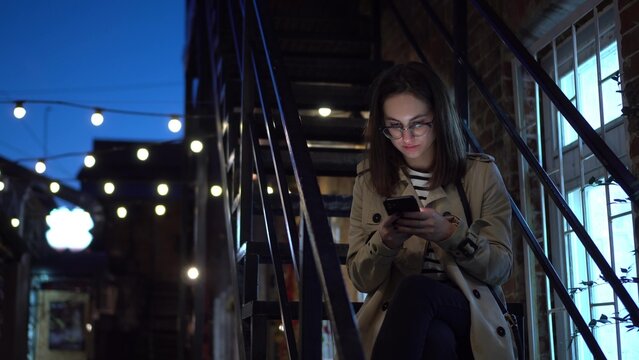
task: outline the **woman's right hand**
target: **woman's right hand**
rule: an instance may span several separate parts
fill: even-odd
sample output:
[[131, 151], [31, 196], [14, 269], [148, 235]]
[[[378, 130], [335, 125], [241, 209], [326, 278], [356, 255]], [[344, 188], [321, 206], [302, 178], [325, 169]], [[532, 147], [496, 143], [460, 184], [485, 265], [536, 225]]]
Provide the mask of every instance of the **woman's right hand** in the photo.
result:
[[399, 219], [401, 214], [394, 214], [389, 216], [379, 225], [378, 232], [379, 233], [383, 243], [388, 247], [392, 249], [396, 249], [402, 246], [405, 240], [407, 240], [412, 234], [405, 233], [398, 230], [394, 222]]

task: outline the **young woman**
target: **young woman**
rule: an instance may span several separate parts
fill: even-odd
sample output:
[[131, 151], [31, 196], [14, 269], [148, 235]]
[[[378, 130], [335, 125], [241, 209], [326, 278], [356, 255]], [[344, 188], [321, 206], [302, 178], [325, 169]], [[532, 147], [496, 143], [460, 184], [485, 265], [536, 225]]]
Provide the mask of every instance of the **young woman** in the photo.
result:
[[[448, 97], [444, 85], [431, 69], [419, 62], [394, 66], [380, 75], [373, 84], [369, 123], [366, 130], [369, 152], [368, 159], [358, 165], [350, 218], [349, 247], [347, 265], [350, 278], [359, 291], [367, 293], [367, 298], [357, 315], [366, 357], [375, 359], [507, 359], [516, 357], [509, 327], [489, 287], [493, 288], [503, 302], [503, 293], [500, 287], [510, 276], [512, 265], [511, 236], [511, 210], [505, 186], [492, 157], [481, 154], [467, 154], [459, 120]], [[420, 210], [387, 216], [383, 204], [385, 198], [409, 194], [419, 200]], [[466, 217], [462, 198], [467, 200], [470, 220]]]

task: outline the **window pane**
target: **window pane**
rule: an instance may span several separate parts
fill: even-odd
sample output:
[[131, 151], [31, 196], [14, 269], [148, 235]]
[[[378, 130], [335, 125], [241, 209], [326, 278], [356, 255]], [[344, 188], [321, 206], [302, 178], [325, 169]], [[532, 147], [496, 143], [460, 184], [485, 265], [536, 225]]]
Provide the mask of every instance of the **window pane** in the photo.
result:
[[569, 250], [567, 254], [567, 271], [569, 275], [569, 279], [568, 284], [569, 288], [569, 292], [573, 295], [573, 299], [582, 316], [588, 321], [590, 317], [589, 286], [585, 283], [588, 281], [588, 272], [586, 260], [586, 253], [584, 248], [577, 236], [571, 232], [566, 234], [566, 242]]
[[600, 126], [599, 101], [598, 88], [598, 81], [596, 65], [596, 58], [591, 57], [578, 66], [578, 81], [577, 100], [578, 109], [593, 129], [598, 129]]
[[[587, 230], [594, 243], [610, 265], [610, 248], [606, 197], [605, 190], [605, 186], [590, 186], [585, 189], [585, 197], [587, 213]], [[603, 283], [603, 285], [593, 286], [592, 291], [592, 299], [593, 303], [611, 302], [614, 301], [612, 289], [600, 277], [601, 271], [592, 259], [590, 259], [590, 279], [598, 283]]]
[[601, 320], [605, 323], [598, 322], [593, 332], [597, 341], [605, 355], [609, 359], [618, 359], [616, 346], [617, 340], [617, 328], [614, 321], [611, 317], [614, 316], [614, 306], [610, 305], [608, 306], [598, 306], [593, 309], [593, 319], [600, 320], [602, 315], [606, 316], [609, 320]]
[[601, 74], [603, 80], [619, 70], [619, 63], [617, 49], [617, 44], [618, 43], [614, 42], [604, 48], [602, 43], [602, 47], [603, 49], [600, 54], [601, 68]]
[[[631, 279], [637, 276], [635, 248], [633, 239], [632, 220], [631, 214], [613, 219], [612, 223], [614, 244], [615, 268], [615, 272], [621, 277], [625, 276], [626, 278]], [[639, 302], [638, 295], [637, 283], [628, 282], [625, 286], [629, 293], [634, 298], [635, 302]]]
[[[581, 223], [583, 224], [583, 216], [581, 196], [580, 189], [576, 189], [569, 192], [566, 196], [566, 200], [570, 208]], [[564, 218], [564, 231], [568, 231], [571, 230], [571, 227]]]

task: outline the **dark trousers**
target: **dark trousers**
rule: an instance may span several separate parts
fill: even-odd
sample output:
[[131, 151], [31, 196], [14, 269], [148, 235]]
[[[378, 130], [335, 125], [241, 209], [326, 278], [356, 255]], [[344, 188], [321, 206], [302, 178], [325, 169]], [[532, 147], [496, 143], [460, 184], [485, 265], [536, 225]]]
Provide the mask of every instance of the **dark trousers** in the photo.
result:
[[463, 294], [454, 285], [440, 282], [421, 275], [413, 275], [405, 278], [399, 285], [391, 302], [374, 346], [371, 360], [402, 359], [473, 359], [470, 344], [470, 316], [469, 303]]

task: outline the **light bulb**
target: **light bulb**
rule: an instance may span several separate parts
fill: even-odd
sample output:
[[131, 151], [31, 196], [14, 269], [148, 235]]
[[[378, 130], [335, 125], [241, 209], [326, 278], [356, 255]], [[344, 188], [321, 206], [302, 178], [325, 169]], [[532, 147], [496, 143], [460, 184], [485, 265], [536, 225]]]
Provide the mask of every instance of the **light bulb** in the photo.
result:
[[203, 149], [203, 144], [201, 141], [197, 140], [193, 140], [190, 144], [190, 148], [192, 152], [196, 153], [200, 153]]
[[104, 117], [100, 109], [96, 109], [94, 113], [91, 116], [91, 122], [95, 127], [102, 125], [104, 121]]
[[274, 192], [274, 191], [273, 187], [269, 186], [267, 186], [267, 194], [273, 194]]
[[175, 116], [172, 116], [168, 123], [168, 129], [173, 133], [177, 133], [181, 130], [182, 126], [182, 122], [180, 121], [179, 117]]
[[104, 185], [104, 192], [109, 195], [113, 194], [115, 190], [115, 185], [111, 182], [106, 182]]
[[332, 110], [330, 108], [326, 107], [322, 107], [318, 109], [318, 113], [323, 117], [327, 117], [331, 114]]
[[215, 197], [219, 197], [222, 193], [222, 188], [218, 185], [213, 185], [210, 190], [212, 196]]
[[4, 181], [0, 180], [0, 191], [3, 191], [5, 189], [5, 185]]
[[20, 220], [17, 218], [12, 218], [11, 221], [11, 225], [15, 228], [19, 227], [20, 225]]
[[145, 161], [147, 160], [149, 156], [149, 152], [147, 148], [142, 147], [138, 149], [136, 153], [137, 158], [141, 161]]
[[15, 118], [17, 119], [21, 119], [25, 117], [26, 115], [26, 110], [24, 107], [24, 103], [21, 101], [17, 101], [14, 108], [13, 113]]
[[187, 271], [187, 277], [192, 280], [196, 280], [199, 276], [199, 271], [196, 266], [191, 266]]
[[45, 172], [46, 170], [46, 165], [43, 160], [38, 160], [35, 165], [35, 171], [39, 174], [41, 174]]
[[127, 211], [126, 207], [122, 206], [121, 206], [117, 208], [116, 213], [117, 215], [120, 219], [124, 219], [127, 215]]
[[85, 156], [84, 160], [84, 164], [87, 168], [91, 168], [96, 164], [96, 160], [94, 156], [89, 154]]
[[168, 194], [169, 190], [169, 186], [165, 183], [162, 183], [157, 186], [157, 193], [161, 196], [165, 196]]
[[155, 212], [158, 216], [162, 216], [166, 214], [166, 208], [165, 206], [160, 204], [155, 206]]
[[54, 181], [52, 182], [51, 182], [49, 187], [51, 192], [54, 193], [54, 194], [59, 192], [60, 188], [61, 188], [59, 183]]

